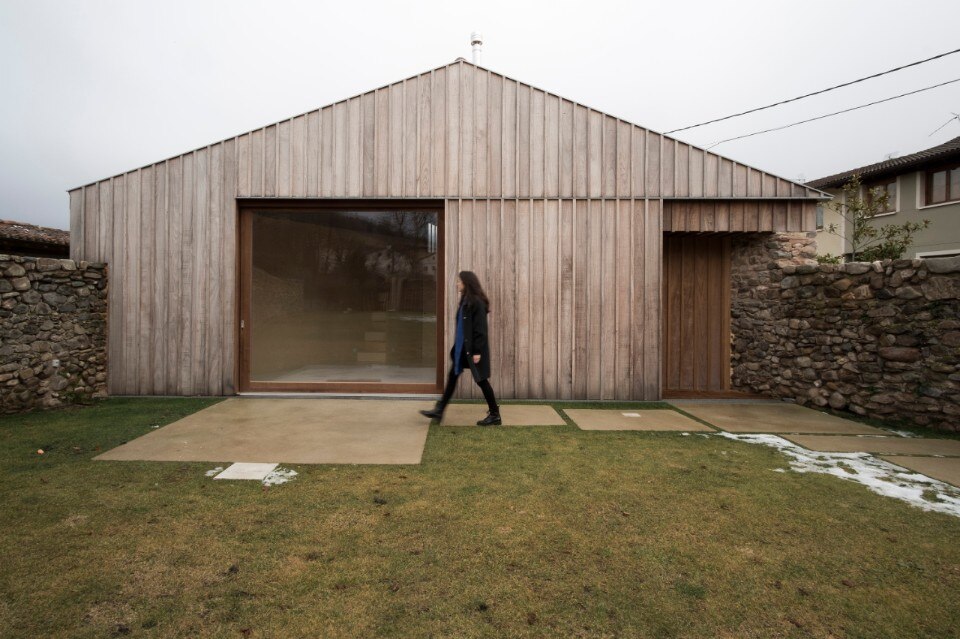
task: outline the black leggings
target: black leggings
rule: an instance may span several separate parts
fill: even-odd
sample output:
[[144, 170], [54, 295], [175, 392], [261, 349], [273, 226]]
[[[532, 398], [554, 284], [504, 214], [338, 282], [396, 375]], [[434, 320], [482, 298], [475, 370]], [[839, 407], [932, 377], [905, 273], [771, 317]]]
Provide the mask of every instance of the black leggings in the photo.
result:
[[[446, 406], [449, 402], [456, 388], [459, 375], [455, 371], [452, 365], [448, 376], [442, 399], [440, 401], [441, 406]], [[488, 406], [489, 411], [495, 413], [499, 412], [494, 393], [489, 381], [485, 379], [477, 383], [483, 394]], [[469, 366], [464, 366], [463, 371], [469, 371]]]

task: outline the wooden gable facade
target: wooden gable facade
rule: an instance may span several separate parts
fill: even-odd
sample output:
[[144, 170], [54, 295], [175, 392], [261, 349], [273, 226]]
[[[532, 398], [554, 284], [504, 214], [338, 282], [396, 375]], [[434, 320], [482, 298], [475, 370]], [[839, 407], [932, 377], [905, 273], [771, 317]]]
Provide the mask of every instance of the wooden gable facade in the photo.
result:
[[[113, 394], [228, 395], [237, 392], [239, 370], [238, 209], [245, 202], [284, 200], [298, 201], [443, 200], [445, 282], [451, 282], [459, 270], [475, 270], [492, 298], [491, 333], [496, 388], [503, 398], [659, 399], [661, 395], [661, 280], [663, 233], [813, 231], [820, 192], [691, 146], [458, 59], [451, 64], [284, 121], [70, 191], [71, 258], [110, 263], [109, 390]], [[453, 317], [455, 300], [447, 298], [444, 317]], [[444, 322], [446, 345], [452, 342], [452, 326]]]

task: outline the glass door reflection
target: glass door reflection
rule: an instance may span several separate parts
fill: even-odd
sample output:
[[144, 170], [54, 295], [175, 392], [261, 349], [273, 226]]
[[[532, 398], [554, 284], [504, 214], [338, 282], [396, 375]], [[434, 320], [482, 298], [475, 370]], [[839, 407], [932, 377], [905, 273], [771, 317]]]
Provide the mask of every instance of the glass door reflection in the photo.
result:
[[414, 384], [437, 384], [437, 318], [438, 212], [429, 210], [253, 210], [252, 215], [252, 243], [250, 272], [250, 379], [251, 383]]

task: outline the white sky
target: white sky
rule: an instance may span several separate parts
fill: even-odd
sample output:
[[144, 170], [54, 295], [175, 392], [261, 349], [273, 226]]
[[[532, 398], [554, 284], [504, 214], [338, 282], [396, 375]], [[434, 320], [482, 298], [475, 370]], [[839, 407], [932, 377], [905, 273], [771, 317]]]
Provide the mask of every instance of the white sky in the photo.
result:
[[[612, 2], [608, 1], [377, 2], [154, 0], [0, 0], [0, 217], [67, 229], [69, 222], [67, 190], [295, 115], [470, 55], [469, 36], [474, 29], [484, 33], [483, 66], [649, 128], [664, 131], [821, 89], [960, 47], [960, 1], [922, 0], [914, 3], [874, 0]], [[792, 179], [812, 179], [882, 160], [889, 153], [907, 154], [960, 136], [958, 120], [929, 136], [960, 109], [960, 83], [823, 121], [718, 146], [715, 152]], [[676, 135], [702, 147], [721, 139], [842, 109], [960, 77], [960, 53], [934, 62], [795, 104]]]

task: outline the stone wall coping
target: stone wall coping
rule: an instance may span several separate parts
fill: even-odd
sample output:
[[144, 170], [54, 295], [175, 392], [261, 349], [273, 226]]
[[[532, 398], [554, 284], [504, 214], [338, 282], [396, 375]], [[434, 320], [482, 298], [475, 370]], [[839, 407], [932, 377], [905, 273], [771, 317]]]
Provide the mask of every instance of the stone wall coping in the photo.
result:
[[86, 269], [105, 270], [109, 265], [105, 262], [97, 262], [77, 261], [70, 259], [43, 257], [37, 257], [0, 254], [0, 262], [12, 262], [22, 264], [27, 263], [38, 264], [43, 263], [48, 264], [59, 263], [61, 267], [67, 270]]
[[887, 268], [900, 269], [925, 269], [932, 273], [945, 274], [960, 272], [960, 256], [952, 257], [937, 257], [888, 260], [869, 262], [849, 262], [837, 265], [821, 264], [820, 267], [832, 266], [841, 271], [850, 274], [862, 274], [872, 270], [878, 273], [884, 272]]

